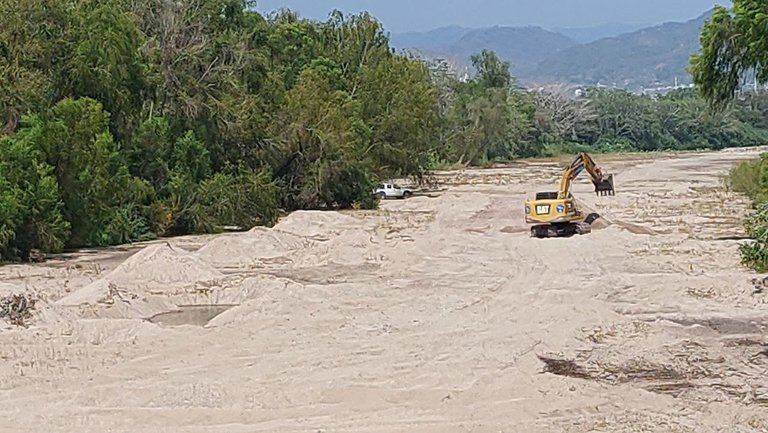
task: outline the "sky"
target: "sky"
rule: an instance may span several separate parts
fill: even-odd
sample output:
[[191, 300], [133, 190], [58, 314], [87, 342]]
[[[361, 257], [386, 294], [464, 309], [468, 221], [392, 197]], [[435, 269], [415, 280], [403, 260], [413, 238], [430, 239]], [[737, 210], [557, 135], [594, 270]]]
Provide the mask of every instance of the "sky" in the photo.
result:
[[465, 27], [514, 26], [536, 25], [547, 28], [558, 27], [589, 27], [606, 24], [633, 24], [654, 25], [669, 21], [684, 21], [697, 17], [717, 4], [731, 6], [731, 1], [695, 0], [257, 0], [256, 9], [264, 14], [284, 7], [298, 12], [302, 17], [325, 20], [332, 9], [338, 9], [346, 14], [367, 11], [383, 23], [386, 30], [393, 33], [430, 30], [441, 26], [458, 25]]

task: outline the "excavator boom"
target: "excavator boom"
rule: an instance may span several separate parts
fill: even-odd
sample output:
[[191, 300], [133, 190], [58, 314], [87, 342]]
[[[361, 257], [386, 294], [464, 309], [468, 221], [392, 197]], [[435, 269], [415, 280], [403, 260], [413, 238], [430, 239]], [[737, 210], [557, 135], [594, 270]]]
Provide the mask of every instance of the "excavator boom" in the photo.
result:
[[595, 163], [589, 155], [585, 153], [580, 153], [567, 169], [564, 172], [562, 176], [558, 198], [564, 199], [569, 196], [572, 181], [584, 171], [588, 172], [595, 187], [595, 191], [597, 195], [615, 195], [615, 192], [612, 174], [604, 175], [601, 169]]

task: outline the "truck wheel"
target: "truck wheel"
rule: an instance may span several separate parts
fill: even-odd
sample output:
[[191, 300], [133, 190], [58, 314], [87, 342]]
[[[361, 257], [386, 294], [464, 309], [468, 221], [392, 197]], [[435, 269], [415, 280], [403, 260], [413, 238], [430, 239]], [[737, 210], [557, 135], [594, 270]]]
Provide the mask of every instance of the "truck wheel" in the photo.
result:
[[408, 191], [405, 191], [403, 195], [403, 199], [404, 198], [406, 199], [411, 197], [412, 196], [412, 192]]

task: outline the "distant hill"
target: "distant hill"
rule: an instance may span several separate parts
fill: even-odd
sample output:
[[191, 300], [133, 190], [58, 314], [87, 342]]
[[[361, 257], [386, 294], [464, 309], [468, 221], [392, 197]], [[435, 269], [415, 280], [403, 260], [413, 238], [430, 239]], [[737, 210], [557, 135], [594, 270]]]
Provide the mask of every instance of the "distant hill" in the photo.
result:
[[560, 33], [570, 38], [579, 43], [589, 43], [604, 38], [613, 37], [638, 30], [649, 26], [646, 25], [614, 23], [590, 27], [572, 28], [557, 28], [547, 29], [555, 32]]
[[466, 34], [474, 29], [456, 26], [448, 26], [439, 28], [425, 32], [412, 32], [393, 34], [389, 37], [392, 46], [398, 49], [415, 49], [424, 52], [442, 52], [447, 55], [450, 47], [461, 39]]
[[655, 86], [673, 83], [676, 77], [682, 85], [690, 81], [690, 77], [686, 71], [690, 55], [699, 51], [699, 39], [700, 29], [712, 12], [708, 12], [698, 18], [682, 23], [671, 22], [610, 38], [605, 38], [586, 44], [577, 45], [550, 57], [539, 63], [533, 75], [525, 77], [525, 81], [537, 80], [544, 82], [560, 81], [592, 85], [599, 84], [635, 89], [645, 86]]
[[485, 49], [493, 50], [501, 58], [511, 62], [513, 74], [518, 75], [530, 72], [543, 60], [553, 54], [576, 45], [575, 41], [561, 34], [533, 26], [523, 27], [503, 27], [499, 26], [481, 29], [470, 29], [455, 26], [439, 28], [428, 32], [416, 32], [390, 35], [392, 46], [400, 50], [416, 51], [429, 58], [441, 57], [449, 60], [456, 65], [458, 69], [469, 68], [471, 56]]
[[[601, 84], [631, 89], [669, 85], [674, 83], [676, 78], [680, 84], [689, 84], [690, 78], [686, 71], [690, 54], [699, 51], [699, 29], [712, 12], [708, 12], [688, 22], [672, 22], [636, 30], [630, 25], [617, 24], [585, 28], [561, 28], [556, 31], [535, 27], [499, 27], [472, 29], [457, 26], [440, 28], [432, 31], [397, 34], [391, 36], [393, 47], [413, 50], [428, 58], [443, 58], [449, 61], [456, 70], [468, 70], [470, 63], [469, 57], [485, 48], [494, 50], [502, 59], [511, 62], [513, 74], [524, 86], [560, 82], [587, 85]], [[606, 34], [615, 34], [609, 37], [598, 37]]]
[[549, 31], [539, 27], [530, 26], [526, 27], [497, 27], [475, 30], [466, 34], [450, 47], [450, 54], [457, 57], [466, 59], [482, 50], [483, 48], [492, 50], [501, 58], [511, 62], [513, 73], [522, 75], [536, 67], [542, 61], [566, 49], [578, 45], [575, 41], [561, 34]]

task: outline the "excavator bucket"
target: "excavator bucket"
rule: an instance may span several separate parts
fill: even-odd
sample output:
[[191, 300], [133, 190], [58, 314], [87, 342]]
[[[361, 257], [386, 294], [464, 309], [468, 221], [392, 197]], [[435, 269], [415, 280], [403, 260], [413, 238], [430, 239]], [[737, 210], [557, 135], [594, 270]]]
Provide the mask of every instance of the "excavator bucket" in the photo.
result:
[[608, 174], [598, 181], [594, 181], [595, 189], [596, 194], [602, 196], [611, 195], [611, 196], [615, 195], [614, 182], [613, 178], [613, 174]]

